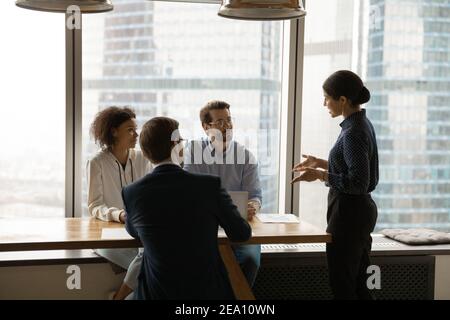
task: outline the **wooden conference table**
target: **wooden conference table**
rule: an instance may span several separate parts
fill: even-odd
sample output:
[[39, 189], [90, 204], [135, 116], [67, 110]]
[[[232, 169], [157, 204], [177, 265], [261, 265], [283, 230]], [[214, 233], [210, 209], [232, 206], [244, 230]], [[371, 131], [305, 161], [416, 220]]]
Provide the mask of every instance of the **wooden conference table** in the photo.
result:
[[[139, 241], [128, 237], [109, 239], [102, 238], [102, 228], [124, 228], [124, 225], [112, 222], [104, 222], [96, 219], [88, 218], [33, 219], [0, 218], [0, 252], [5, 251], [59, 250], [110, 248], [125, 248], [142, 246]], [[262, 223], [255, 218], [251, 223], [252, 229], [252, 238], [244, 244], [307, 243], [331, 242], [331, 235], [305, 222], [293, 224], [273, 223]], [[229, 274], [230, 281], [237, 299], [254, 299], [254, 296], [236, 260], [231, 248], [231, 244], [227, 237], [219, 232], [219, 247], [222, 257]]]

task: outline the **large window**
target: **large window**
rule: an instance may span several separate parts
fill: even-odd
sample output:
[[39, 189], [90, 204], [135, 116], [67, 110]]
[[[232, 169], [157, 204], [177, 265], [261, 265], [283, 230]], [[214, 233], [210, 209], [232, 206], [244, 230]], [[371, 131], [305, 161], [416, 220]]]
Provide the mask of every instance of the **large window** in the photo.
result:
[[65, 62], [64, 16], [21, 9], [15, 6], [14, 1], [0, 1], [0, 24], [2, 47], [0, 51], [1, 106], [0, 147], [0, 217], [64, 217], [65, 179]]
[[[362, 76], [373, 96], [365, 108], [377, 132], [380, 160], [380, 182], [373, 195], [380, 211], [376, 230], [389, 227], [426, 227], [450, 231], [450, 127], [447, 120], [450, 115], [449, 80], [449, 31], [450, 4], [444, 1], [370, 0], [323, 0], [307, 2], [308, 15], [305, 20], [301, 138], [301, 152], [326, 158], [340, 131], [339, 119], [331, 119], [323, 106], [322, 84], [328, 75], [339, 69], [350, 69]], [[280, 169], [279, 158], [280, 146], [287, 142], [280, 140], [282, 47], [283, 22], [256, 22], [224, 19], [217, 16], [218, 5], [124, 0], [114, 0], [115, 10], [108, 13], [83, 16], [83, 72], [82, 167], [98, 151], [89, 136], [89, 126], [98, 111], [110, 105], [132, 106], [137, 112], [139, 126], [155, 115], [170, 116], [180, 121], [182, 134], [190, 140], [204, 136], [198, 116], [199, 109], [210, 99], [221, 99], [230, 103], [235, 123], [235, 139], [248, 147], [260, 162], [264, 212], [278, 212]], [[71, 164], [66, 168], [65, 141], [74, 133], [66, 133], [65, 66], [64, 15], [18, 9], [14, 3], [5, 1], [0, 4], [2, 39], [4, 44], [0, 53], [0, 67], [3, 87], [1, 107], [3, 123], [0, 127], [0, 217], [43, 217], [64, 216], [65, 177], [78, 172]], [[299, 205], [301, 218], [325, 228], [327, 189], [322, 183], [300, 184]], [[83, 210], [86, 215], [86, 173], [82, 171]]]
[[[450, 4], [444, 1], [363, 0], [324, 0], [307, 2], [308, 15], [306, 20], [303, 100], [302, 119], [302, 152], [326, 158], [340, 130], [339, 120], [331, 120], [324, 107], [321, 85], [328, 75], [339, 69], [350, 69], [361, 75], [372, 95], [371, 101], [365, 106], [377, 133], [380, 163], [380, 182], [373, 195], [379, 210], [377, 230], [394, 227], [427, 227], [450, 232], [450, 125], [448, 120], [450, 115], [450, 99], [448, 85], [450, 79], [449, 48]], [[319, 225], [325, 226], [327, 188], [318, 182], [311, 184], [302, 183], [300, 190], [300, 213], [302, 217]], [[329, 28], [323, 27], [324, 20]]]
[[[218, 5], [140, 1], [115, 1], [114, 11], [106, 14], [83, 16], [83, 164], [98, 151], [88, 133], [90, 124], [98, 111], [111, 105], [122, 106], [128, 105], [136, 110], [139, 127], [153, 116], [168, 116], [179, 120], [182, 135], [188, 139], [198, 139], [204, 135], [199, 118], [199, 111], [206, 102], [213, 99], [226, 100], [231, 106], [231, 112], [234, 119], [235, 139], [249, 148], [258, 159], [263, 192], [263, 212], [278, 212], [278, 192], [281, 72], [282, 22], [257, 22], [229, 20], [217, 16]], [[83, 214], [86, 215], [86, 180], [83, 184]]]

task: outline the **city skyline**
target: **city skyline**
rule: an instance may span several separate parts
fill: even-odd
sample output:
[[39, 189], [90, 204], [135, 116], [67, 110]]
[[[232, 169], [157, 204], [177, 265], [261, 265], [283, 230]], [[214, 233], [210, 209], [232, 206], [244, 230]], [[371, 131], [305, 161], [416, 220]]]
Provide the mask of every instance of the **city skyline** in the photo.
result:
[[450, 3], [437, 0], [417, 1], [370, 0], [370, 5], [380, 7], [381, 29], [369, 29], [366, 83], [371, 89], [372, 98], [367, 107], [368, 112], [377, 133], [380, 159], [380, 182], [374, 194], [374, 198], [379, 208], [378, 229], [397, 227], [407, 228], [416, 227], [426, 227], [450, 232], [450, 126], [447, 121], [441, 121], [450, 117], [450, 98], [449, 94], [450, 82]]
[[[449, 82], [450, 78], [450, 37], [450, 3], [436, 0], [419, 1], [377, 0], [358, 1], [348, 0], [330, 1], [324, 0], [326, 7], [314, 2], [308, 2], [309, 19], [306, 19], [304, 77], [303, 97], [302, 119], [302, 152], [326, 158], [340, 131], [339, 123], [343, 119], [329, 119], [323, 107], [322, 83], [333, 72], [340, 69], [348, 69], [359, 73], [371, 93], [371, 100], [364, 106], [377, 134], [380, 168], [379, 184], [372, 195], [378, 207], [378, 219], [375, 232], [385, 228], [409, 228], [426, 227], [450, 232], [450, 154], [447, 150], [450, 145], [450, 130], [445, 120], [450, 116]], [[300, 215], [319, 226], [326, 227], [325, 216], [328, 190], [320, 183], [300, 185]], [[336, 28], [327, 29], [318, 27], [324, 18]]]
[[[379, 207], [378, 229], [393, 227], [426, 227], [450, 231], [450, 138], [450, 127], [446, 120], [450, 115], [450, 21], [450, 4], [444, 1], [432, 0], [413, 1], [399, 0], [325, 0], [307, 3], [302, 106], [302, 152], [326, 158], [339, 132], [339, 119], [329, 119], [323, 109], [321, 84], [328, 75], [339, 69], [350, 69], [360, 74], [373, 96], [367, 107], [367, 112], [375, 127], [378, 139], [380, 159], [380, 183], [373, 196]], [[164, 115], [178, 118], [188, 140], [204, 136], [198, 117], [199, 108], [209, 99], [224, 99], [232, 105], [231, 111], [236, 120], [237, 140], [248, 143], [248, 132], [256, 132], [257, 140], [250, 148], [269, 174], [262, 176], [264, 210], [275, 212], [278, 207], [278, 171], [279, 139], [281, 76], [281, 22], [239, 22], [215, 17], [215, 7], [199, 4], [161, 3], [144, 1], [115, 1], [116, 10], [108, 14], [83, 16], [83, 163], [98, 150], [89, 137], [89, 125], [98, 110], [112, 104], [133, 106], [138, 115], [139, 125], [152, 116]], [[3, 5], [4, 12], [17, 17], [17, 22], [3, 20], [4, 25], [15, 26], [21, 37], [45, 34], [38, 42], [16, 43], [2, 53], [3, 69], [13, 89], [6, 93], [6, 103], [2, 110], [8, 120], [0, 130], [2, 136], [7, 137], [1, 144], [2, 149], [9, 151], [0, 157], [2, 190], [0, 201], [0, 216], [26, 215], [29, 211], [38, 216], [64, 216], [65, 142], [65, 114], [64, 33], [62, 16], [18, 9], [12, 3]], [[325, 223], [327, 189], [322, 184], [300, 185], [300, 216], [321, 225]], [[26, 55], [31, 45], [42, 64], [37, 65]], [[40, 28], [34, 31], [19, 26], [24, 20]], [[31, 70], [29, 80], [13, 70]], [[374, 24], [370, 15], [372, 11], [378, 15]], [[4, 40], [12, 43], [13, 34]], [[48, 21], [42, 22], [42, 16], [49, 16]], [[324, 21], [333, 28], [323, 28]], [[27, 95], [21, 94], [26, 87]]]
[[[84, 22], [84, 27], [97, 28], [84, 42], [84, 60], [89, 65], [95, 62], [103, 67], [88, 71], [84, 78], [84, 94], [88, 101], [85, 105], [84, 127], [88, 125], [98, 110], [111, 105], [130, 105], [136, 110], [138, 126], [153, 116], [172, 116], [180, 122], [180, 129], [184, 138], [197, 139], [205, 136], [199, 118], [200, 108], [209, 100], [217, 99], [227, 101], [231, 106], [230, 112], [235, 120], [235, 139], [250, 148], [260, 163], [260, 175], [263, 192], [263, 211], [275, 213], [278, 209], [278, 155], [280, 94], [281, 86], [281, 62], [280, 58], [281, 22], [231, 22], [216, 16], [214, 7], [197, 4], [139, 2], [132, 5], [126, 1], [115, 1], [115, 11], [103, 17], [93, 16]], [[83, 158], [86, 162], [98, 150], [85, 135], [83, 144], [86, 148]], [[177, 10], [181, 12], [176, 16], [170, 13]], [[97, 60], [101, 53], [103, 60]], [[245, 31], [244, 38], [239, 37]], [[84, 188], [84, 200], [87, 193]], [[208, 31], [203, 27], [209, 25]]]

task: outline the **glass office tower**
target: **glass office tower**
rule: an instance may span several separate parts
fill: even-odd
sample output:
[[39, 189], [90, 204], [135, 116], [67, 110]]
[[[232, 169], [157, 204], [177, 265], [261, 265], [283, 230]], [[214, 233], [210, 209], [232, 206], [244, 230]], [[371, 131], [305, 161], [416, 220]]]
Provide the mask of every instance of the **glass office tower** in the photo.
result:
[[[217, 16], [218, 5], [116, 0], [114, 11], [103, 15], [84, 16], [83, 47], [83, 90], [84, 162], [98, 150], [87, 135], [89, 125], [98, 110], [113, 105], [129, 105], [135, 109], [139, 127], [153, 116], [168, 116], [179, 120], [181, 133], [186, 139], [198, 139], [204, 135], [199, 116], [200, 109], [208, 101], [214, 99], [224, 100], [231, 104], [231, 114], [235, 119], [234, 128], [236, 140], [250, 149], [260, 162], [263, 197], [263, 211], [276, 212], [278, 208], [278, 163], [281, 75], [281, 22], [258, 22], [224, 19]], [[86, 182], [83, 182], [84, 200], [86, 199]]]
[[[353, 49], [358, 46], [359, 38], [354, 36], [354, 29], [359, 25], [357, 17], [354, 13], [356, 9], [354, 0], [323, 0], [319, 1], [308, 1], [306, 5], [307, 15], [305, 19], [305, 27], [303, 77], [302, 112], [301, 135], [301, 153], [309, 155], [313, 155], [327, 160], [329, 151], [338, 137], [340, 130], [339, 124], [340, 118], [331, 119], [326, 109], [323, 105], [324, 100], [322, 86], [324, 80], [333, 72], [340, 69], [353, 69], [352, 65], [357, 65], [358, 55]], [[327, 198], [328, 188], [318, 182], [308, 183], [303, 182], [298, 185], [300, 190], [299, 203], [300, 218], [322, 228], [326, 227]]]
[[[368, 116], [374, 124], [378, 140], [380, 167], [380, 182], [373, 195], [379, 210], [377, 229], [396, 228], [427, 227], [440, 230], [450, 231], [450, 121], [450, 1], [430, 0], [324, 0], [319, 2], [308, 1], [305, 35], [305, 52], [302, 121], [302, 152], [326, 158], [340, 130], [339, 123], [342, 119], [330, 119], [323, 105], [322, 84], [328, 75], [339, 69], [349, 69], [359, 74], [364, 80], [372, 95], [371, 101], [366, 105]], [[328, 189], [319, 183], [300, 185], [300, 215], [318, 225], [325, 226], [326, 196]]]
[[371, 0], [370, 4], [379, 13], [379, 28], [371, 28], [368, 33], [367, 84], [373, 94], [367, 109], [378, 135], [380, 162], [380, 183], [373, 196], [379, 207], [378, 229], [389, 227], [426, 227], [449, 231], [450, 227], [450, 37], [450, 1], [432, 0], [385, 0]]

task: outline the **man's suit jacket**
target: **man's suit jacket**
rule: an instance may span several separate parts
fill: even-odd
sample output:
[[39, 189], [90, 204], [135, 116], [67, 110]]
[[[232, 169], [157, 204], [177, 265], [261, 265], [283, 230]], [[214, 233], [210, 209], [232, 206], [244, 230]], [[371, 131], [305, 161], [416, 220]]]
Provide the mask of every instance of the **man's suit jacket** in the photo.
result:
[[126, 227], [131, 236], [141, 240], [144, 247], [144, 255], [136, 295], [136, 299], [235, 299], [225, 267], [218, 250], [218, 225], [222, 226], [231, 241], [247, 241], [251, 236], [251, 229], [248, 223], [242, 218], [227, 192], [220, 187], [220, 179], [212, 176], [188, 173], [175, 164], [163, 164], [141, 179], [123, 189], [122, 194], [127, 215]]

